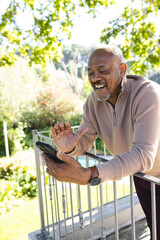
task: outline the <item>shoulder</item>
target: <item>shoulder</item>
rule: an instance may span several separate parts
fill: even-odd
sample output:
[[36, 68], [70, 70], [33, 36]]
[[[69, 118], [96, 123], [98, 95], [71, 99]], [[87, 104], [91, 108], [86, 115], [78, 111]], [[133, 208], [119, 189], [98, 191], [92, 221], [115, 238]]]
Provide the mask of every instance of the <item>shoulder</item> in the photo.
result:
[[160, 97], [160, 85], [153, 81], [148, 79], [148, 78], [138, 75], [127, 75], [127, 83], [128, 87], [131, 91], [132, 94], [142, 94], [149, 93], [157, 95]]
[[136, 104], [136, 106], [140, 106], [143, 105], [149, 108], [152, 105], [160, 106], [160, 85], [153, 81], [139, 75], [127, 75], [127, 84], [130, 94], [130, 99], [132, 99], [132, 103]]

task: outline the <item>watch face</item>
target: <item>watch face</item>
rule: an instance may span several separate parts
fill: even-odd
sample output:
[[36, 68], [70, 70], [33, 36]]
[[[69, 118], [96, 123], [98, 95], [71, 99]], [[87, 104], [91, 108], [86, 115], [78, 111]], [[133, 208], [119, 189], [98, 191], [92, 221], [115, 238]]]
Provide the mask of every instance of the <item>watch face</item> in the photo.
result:
[[95, 178], [91, 179], [89, 183], [90, 183], [91, 187], [92, 186], [98, 185], [101, 181], [101, 179], [97, 177], [98, 178]]

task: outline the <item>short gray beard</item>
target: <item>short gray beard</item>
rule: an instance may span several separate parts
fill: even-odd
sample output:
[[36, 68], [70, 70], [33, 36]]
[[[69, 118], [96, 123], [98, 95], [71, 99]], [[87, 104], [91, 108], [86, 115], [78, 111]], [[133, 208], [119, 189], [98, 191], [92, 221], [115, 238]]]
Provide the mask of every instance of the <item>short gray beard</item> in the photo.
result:
[[108, 100], [110, 97], [111, 96], [110, 93], [105, 97], [103, 98], [99, 98], [96, 93], [95, 91], [95, 94], [98, 101], [104, 102]]

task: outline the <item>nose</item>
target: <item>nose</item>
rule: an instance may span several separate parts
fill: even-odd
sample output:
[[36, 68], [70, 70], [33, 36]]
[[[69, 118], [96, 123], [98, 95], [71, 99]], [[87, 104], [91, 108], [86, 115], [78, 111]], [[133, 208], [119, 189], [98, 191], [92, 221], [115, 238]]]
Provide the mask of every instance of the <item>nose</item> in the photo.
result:
[[99, 74], [100, 73], [96, 73], [96, 71], [90, 78], [90, 79], [92, 82], [96, 82], [100, 80], [101, 80], [101, 78]]

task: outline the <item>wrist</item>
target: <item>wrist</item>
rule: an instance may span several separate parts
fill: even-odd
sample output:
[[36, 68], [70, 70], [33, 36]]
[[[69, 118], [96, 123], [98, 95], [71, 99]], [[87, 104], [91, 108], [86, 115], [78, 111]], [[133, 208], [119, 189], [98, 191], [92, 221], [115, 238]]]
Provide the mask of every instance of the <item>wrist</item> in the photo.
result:
[[88, 185], [89, 181], [91, 178], [91, 169], [89, 168], [83, 168], [84, 172], [83, 170], [83, 176], [81, 178], [83, 182], [82, 185]]
[[69, 154], [73, 152], [74, 151], [76, 147], [74, 147], [71, 151], [65, 152], [63, 153], [68, 154]]

